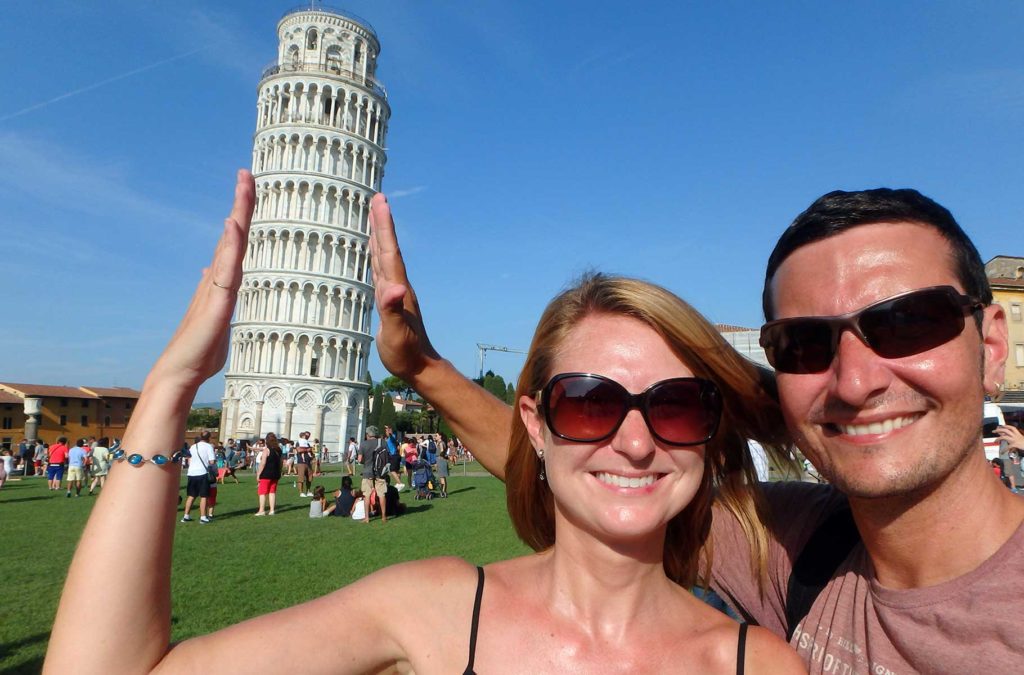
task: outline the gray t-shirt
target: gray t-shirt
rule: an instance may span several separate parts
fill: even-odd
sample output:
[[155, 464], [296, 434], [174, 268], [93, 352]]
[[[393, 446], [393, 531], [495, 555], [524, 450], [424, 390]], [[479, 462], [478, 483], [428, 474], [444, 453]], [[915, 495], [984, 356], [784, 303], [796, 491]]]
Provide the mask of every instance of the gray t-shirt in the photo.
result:
[[359, 455], [362, 459], [362, 469], [361, 476], [364, 478], [373, 479], [373, 455], [375, 450], [380, 446], [384, 446], [384, 439], [368, 439], [361, 442], [359, 446]]
[[[1019, 603], [1024, 594], [1024, 577], [1017, 569], [1024, 553], [1024, 525], [996, 553], [971, 572], [936, 586], [904, 590], [885, 589], [874, 580], [871, 563], [863, 544], [857, 544], [813, 604], [807, 616], [797, 626], [790, 643], [804, 659], [810, 673], [902, 675], [909, 673], [1004, 673], [1018, 670], [1024, 658], [1024, 642], [1019, 635]], [[769, 554], [768, 580], [763, 597], [751, 572], [749, 547], [738, 522], [727, 512], [715, 507], [712, 531], [714, 561], [712, 587], [736, 610], [779, 635], [786, 634], [785, 600], [792, 563], [820, 522], [845, 503], [843, 496], [829, 486], [804, 483], [779, 483], [764, 485], [771, 513], [782, 514], [784, 527], [773, 528]]]

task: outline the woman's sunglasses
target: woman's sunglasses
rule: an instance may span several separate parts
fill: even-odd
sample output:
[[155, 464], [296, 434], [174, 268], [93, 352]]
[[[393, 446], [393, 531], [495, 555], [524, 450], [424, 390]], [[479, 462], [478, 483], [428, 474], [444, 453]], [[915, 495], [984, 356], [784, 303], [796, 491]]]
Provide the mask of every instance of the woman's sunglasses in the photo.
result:
[[631, 409], [639, 409], [653, 437], [665, 444], [675, 446], [691, 446], [705, 443], [713, 437], [719, 424], [722, 406], [720, 392], [712, 381], [693, 377], [668, 379], [655, 383], [639, 394], [631, 394], [619, 383], [599, 375], [583, 373], [563, 373], [553, 377], [538, 394], [538, 403], [550, 431], [556, 436], [574, 442], [592, 443], [604, 440], [614, 435]]
[[768, 361], [779, 372], [796, 374], [817, 373], [827, 370], [834, 359], [842, 331], [849, 329], [878, 355], [884, 358], [899, 358], [923, 352], [950, 341], [961, 333], [965, 325], [965, 313], [983, 308], [984, 304], [974, 298], [961, 294], [952, 286], [937, 286], [907, 292], [867, 306], [856, 311], [833, 317], [796, 317], [768, 322], [761, 328], [760, 343], [765, 350]]

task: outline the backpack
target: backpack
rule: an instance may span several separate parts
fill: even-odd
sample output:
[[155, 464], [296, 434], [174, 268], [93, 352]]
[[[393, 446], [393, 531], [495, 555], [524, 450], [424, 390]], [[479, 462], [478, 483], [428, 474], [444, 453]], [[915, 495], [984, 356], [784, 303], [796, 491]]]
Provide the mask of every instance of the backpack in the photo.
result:
[[373, 454], [372, 463], [373, 474], [374, 478], [382, 478], [388, 474], [390, 469], [389, 457], [386, 447], [382, 445], [378, 445]]

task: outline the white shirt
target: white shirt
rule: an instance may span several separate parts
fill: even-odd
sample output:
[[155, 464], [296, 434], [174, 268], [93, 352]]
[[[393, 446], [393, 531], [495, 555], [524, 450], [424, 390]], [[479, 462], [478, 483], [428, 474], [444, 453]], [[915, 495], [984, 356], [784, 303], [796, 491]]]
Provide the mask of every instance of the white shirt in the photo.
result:
[[207, 466], [216, 466], [215, 452], [212, 445], [203, 441], [201, 441], [190, 447], [190, 459], [187, 474], [190, 477], [207, 475]]
[[308, 440], [304, 438], [299, 438], [296, 443], [298, 447], [303, 448], [310, 448], [311, 444]]

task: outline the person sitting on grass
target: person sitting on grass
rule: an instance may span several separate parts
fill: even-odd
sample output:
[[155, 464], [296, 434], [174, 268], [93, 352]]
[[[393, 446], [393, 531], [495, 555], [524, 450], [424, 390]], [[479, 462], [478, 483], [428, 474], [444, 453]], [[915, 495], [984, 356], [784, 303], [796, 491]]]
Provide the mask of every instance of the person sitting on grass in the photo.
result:
[[325, 491], [323, 487], [318, 485], [313, 490], [311, 494], [313, 498], [310, 503], [309, 510], [309, 518], [320, 518], [326, 515], [325, 511], [326, 507]]
[[[673, 670], [706, 673], [756, 672], [785, 673], [803, 670], [793, 650], [763, 628], [740, 625], [696, 599], [687, 589], [698, 577], [715, 489], [756, 534], [747, 436], [774, 443], [783, 424], [776, 404], [764, 394], [756, 368], [731, 349], [704, 318], [666, 290], [635, 280], [592, 277], [554, 299], [541, 318], [518, 384], [506, 475], [508, 510], [518, 533], [537, 553], [481, 567], [451, 557], [397, 564], [310, 602], [171, 644], [171, 578], [177, 474], [159, 466], [115, 467], [91, 514], [71, 565], [49, 642], [44, 672], [186, 672], [200, 669], [230, 649], [232, 671], [281, 673], [300, 660], [309, 672], [561, 672]], [[223, 368], [255, 195], [252, 175], [240, 171], [235, 204], [209, 270], [205, 271], [181, 325], [148, 376], [123, 442], [127, 450], [151, 454], [176, 443], [200, 384]], [[393, 252], [378, 243], [371, 246], [378, 309], [408, 302], [404, 288], [381, 274], [379, 261]], [[360, 642], [353, 650], [346, 626], [308, 618], [331, 615], [343, 607], [360, 607]], [[381, 603], [412, 577], [429, 603]], [[457, 622], [464, 632], [439, 650], [434, 631], [406, 629], [414, 625], [447, 625]], [[82, 626], [116, 626], [117, 638], [81, 647]], [[392, 227], [385, 199], [379, 194], [372, 201], [373, 236]], [[96, 569], [118, 569], [117, 584], [94, 584]], [[288, 641], [268, 650], [267, 635], [288, 634]]]
[[352, 489], [352, 481], [351, 477], [346, 475], [342, 477], [340, 489], [334, 491], [335, 502], [326, 509], [325, 515], [329, 516], [348, 517], [352, 515], [353, 508], [356, 498]]

